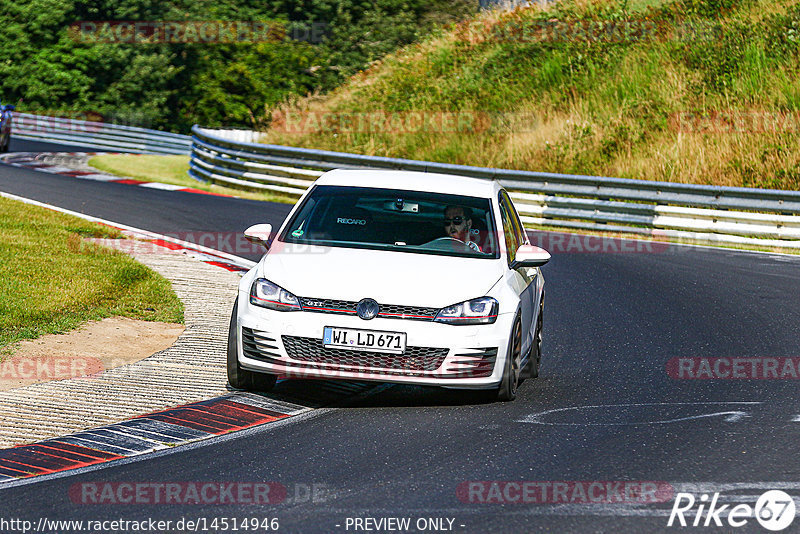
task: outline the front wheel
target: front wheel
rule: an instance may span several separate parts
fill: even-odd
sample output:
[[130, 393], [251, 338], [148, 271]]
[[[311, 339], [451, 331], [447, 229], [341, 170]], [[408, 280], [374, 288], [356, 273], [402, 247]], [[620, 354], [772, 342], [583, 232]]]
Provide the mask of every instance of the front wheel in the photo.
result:
[[515, 321], [512, 329], [512, 333], [501, 382], [497, 392], [497, 401], [511, 401], [515, 399], [520, 376], [522, 335], [521, 321], [518, 317]]
[[527, 369], [527, 375], [532, 378], [537, 378], [539, 375], [539, 371], [541, 363], [542, 353], [543, 327], [544, 299], [542, 299], [539, 310], [535, 333], [528, 360]]
[[237, 342], [238, 340], [238, 332], [236, 319], [238, 312], [238, 301], [233, 307], [229, 329], [227, 349], [227, 376], [231, 387], [248, 391], [259, 392], [257, 391], [265, 392], [270, 391], [276, 384], [277, 376], [264, 373], [258, 373], [246, 370], [241, 367], [238, 358]]

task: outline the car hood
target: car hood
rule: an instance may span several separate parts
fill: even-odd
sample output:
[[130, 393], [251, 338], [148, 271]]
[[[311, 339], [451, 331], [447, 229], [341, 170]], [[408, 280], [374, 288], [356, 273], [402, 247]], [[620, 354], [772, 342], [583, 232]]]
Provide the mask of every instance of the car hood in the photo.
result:
[[258, 274], [300, 297], [356, 301], [371, 297], [380, 303], [438, 308], [485, 295], [502, 276], [501, 260], [465, 258], [413, 253], [332, 247], [301, 246], [279, 243], [279, 249], [274, 249], [261, 260]]

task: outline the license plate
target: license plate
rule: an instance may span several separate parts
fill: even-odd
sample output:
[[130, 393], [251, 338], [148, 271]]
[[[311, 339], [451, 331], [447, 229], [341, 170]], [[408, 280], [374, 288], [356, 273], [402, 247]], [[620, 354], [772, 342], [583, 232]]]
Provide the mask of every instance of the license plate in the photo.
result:
[[373, 352], [382, 352], [400, 354], [404, 353], [406, 346], [406, 333], [364, 330], [358, 329], [331, 327], [324, 327], [323, 346], [349, 350]]

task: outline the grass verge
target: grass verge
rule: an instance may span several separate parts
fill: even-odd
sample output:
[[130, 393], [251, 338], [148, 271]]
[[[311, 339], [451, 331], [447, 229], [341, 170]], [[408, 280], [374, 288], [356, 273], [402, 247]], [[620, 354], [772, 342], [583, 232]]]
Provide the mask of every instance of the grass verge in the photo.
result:
[[177, 155], [149, 155], [110, 154], [92, 157], [87, 164], [101, 171], [114, 175], [149, 181], [182, 186], [220, 194], [249, 199], [294, 204], [297, 199], [293, 197], [273, 192], [252, 192], [196, 181], [187, 174], [189, 167], [189, 156]]
[[178, 323], [183, 323], [183, 305], [174, 293], [168, 280], [126, 255], [83, 241], [84, 237], [122, 237], [116, 230], [53, 211], [0, 197], [0, 354], [10, 354], [14, 343], [23, 339], [34, 339], [47, 333], [62, 333], [73, 329], [88, 321], [114, 316], [123, 316], [137, 319]]

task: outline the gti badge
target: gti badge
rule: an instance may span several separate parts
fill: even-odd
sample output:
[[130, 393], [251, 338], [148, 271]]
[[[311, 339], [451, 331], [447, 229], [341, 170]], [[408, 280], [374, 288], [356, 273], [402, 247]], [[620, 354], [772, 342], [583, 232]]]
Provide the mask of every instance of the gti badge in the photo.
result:
[[378, 303], [374, 300], [369, 298], [365, 298], [358, 302], [356, 309], [357, 314], [361, 319], [366, 320], [370, 320], [376, 317], [380, 310]]

